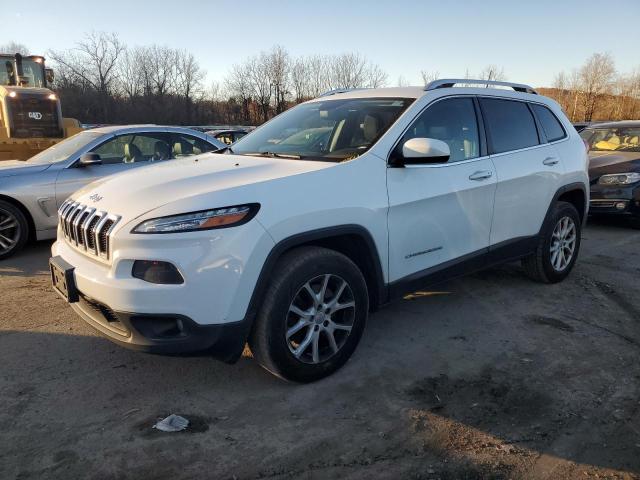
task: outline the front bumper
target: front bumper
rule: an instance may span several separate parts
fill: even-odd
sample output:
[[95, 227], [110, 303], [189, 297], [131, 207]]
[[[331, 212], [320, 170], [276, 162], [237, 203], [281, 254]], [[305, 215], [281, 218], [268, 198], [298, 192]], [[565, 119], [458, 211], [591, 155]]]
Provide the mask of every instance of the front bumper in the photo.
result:
[[[52, 247], [52, 256], [61, 258], [73, 272], [73, 279], [79, 300], [70, 305], [89, 324], [111, 340], [125, 347], [154, 353], [169, 354], [206, 353], [225, 361], [234, 361], [241, 355], [251, 325], [252, 314], [249, 310], [249, 302], [265, 259], [274, 242], [258, 222], [250, 222], [240, 227], [220, 230], [170, 235], [124, 235], [117, 237], [109, 261], [97, 258], [74, 247], [59, 235], [59, 239]], [[134, 260], [150, 260], [167, 261], [174, 264], [185, 280], [183, 284], [153, 284], [132, 276], [132, 268]]]
[[636, 185], [613, 187], [596, 184], [591, 186], [590, 197], [590, 204], [589, 213], [593, 215], [631, 215], [640, 216], [640, 186]]
[[134, 350], [157, 354], [174, 355], [209, 355], [229, 363], [237, 361], [243, 350], [251, 322], [247, 319], [242, 321], [217, 325], [199, 325], [190, 318], [177, 314], [146, 314], [115, 311], [108, 306], [94, 300], [79, 291], [79, 301], [71, 304], [75, 312], [92, 327], [118, 345]]

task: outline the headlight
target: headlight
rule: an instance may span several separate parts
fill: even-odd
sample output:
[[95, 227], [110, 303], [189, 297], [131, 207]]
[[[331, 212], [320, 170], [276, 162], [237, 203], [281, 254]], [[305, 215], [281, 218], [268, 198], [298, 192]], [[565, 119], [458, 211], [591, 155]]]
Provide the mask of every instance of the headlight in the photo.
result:
[[259, 209], [260, 204], [248, 204], [246, 205], [234, 206], [188, 213], [145, 220], [133, 229], [132, 233], [150, 234], [175, 233], [224, 228], [241, 225], [248, 222], [255, 216]]
[[602, 185], [625, 185], [635, 183], [640, 181], [640, 173], [636, 172], [630, 172], [632, 173], [609, 174], [601, 176], [598, 183]]

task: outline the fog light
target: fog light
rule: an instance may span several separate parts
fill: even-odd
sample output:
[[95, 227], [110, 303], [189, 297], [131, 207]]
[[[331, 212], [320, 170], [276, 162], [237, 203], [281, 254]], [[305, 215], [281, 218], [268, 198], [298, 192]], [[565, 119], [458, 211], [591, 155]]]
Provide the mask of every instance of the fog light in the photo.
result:
[[160, 284], [180, 284], [184, 283], [183, 277], [174, 265], [168, 262], [158, 261], [136, 260], [133, 265], [132, 270], [132, 276], [151, 283]]
[[626, 208], [626, 204], [623, 202], [618, 202], [615, 204], [615, 208], [618, 210], [624, 210]]

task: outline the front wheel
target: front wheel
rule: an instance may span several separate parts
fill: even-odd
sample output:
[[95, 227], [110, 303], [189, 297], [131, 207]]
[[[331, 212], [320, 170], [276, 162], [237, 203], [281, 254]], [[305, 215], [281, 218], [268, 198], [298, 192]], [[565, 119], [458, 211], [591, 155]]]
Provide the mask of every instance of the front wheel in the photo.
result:
[[24, 215], [20, 210], [10, 203], [0, 200], [0, 260], [9, 257], [21, 249], [28, 239], [28, 224]]
[[335, 251], [318, 247], [302, 247], [285, 254], [275, 267], [272, 278], [249, 339], [249, 345], [256, 360], [269, 371], [288, 380], [300, 382], [311, 382], [329, 375], [345, 364], [354, 351], [362, 335], [368, 314], [368, 294], [365, 280], [357, 266], [347, 257]]
[[550, 217], [546, 223], [541, 233], [535, 253], [523, 259], [522, 263], [527, 275], [534, 280], [545, 283], [556, 283], [565, 279], [573, 268], [579, 252], [581, 236], [581, 222], [579, 214], [575, 207], [570, 202], [557, 202]]

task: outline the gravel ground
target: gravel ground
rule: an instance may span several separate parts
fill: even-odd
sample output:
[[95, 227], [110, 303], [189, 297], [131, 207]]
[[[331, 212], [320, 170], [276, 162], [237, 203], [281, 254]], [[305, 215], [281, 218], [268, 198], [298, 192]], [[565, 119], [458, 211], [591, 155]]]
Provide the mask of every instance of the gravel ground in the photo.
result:
[[[24, 479], [213, 478], [219, 479], [298, 478], [518, 479], [585, 478], [640, 478], [640, 281], [640, 233], [617, 223], [591, 223], [583, 235], [583, 249], [575, 270], [564, 283], [550, 286], [531, 283], [517, 265], [508, 265], [457, 280], [392, 304], [371, 317], [360, 346], [347, 366], [328, 379], [309, 385], [287, 384], [264, 372], [247, 354], [234, 366], [207, 359], [150, 356], [121, 349], [100, 337], [51, 291], [46, 270], [50, 243], [27, 247], [21, 254], [0, 264], [0, 477]], [[181, 433], [162, 433], [151, 428], [154, 422], [173, 412], [189, 418], [191, 426]]]

